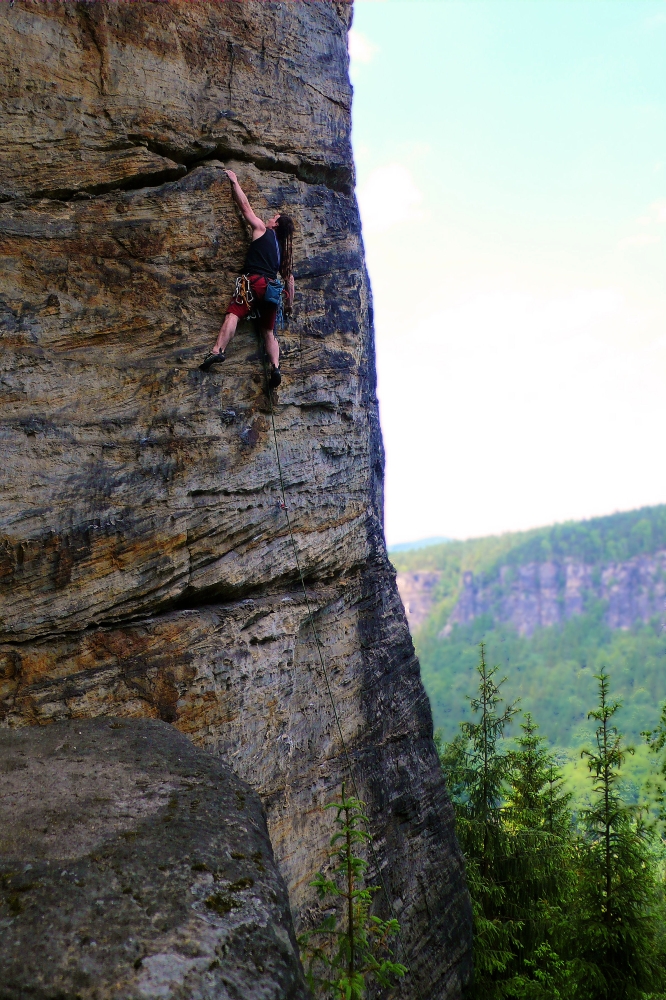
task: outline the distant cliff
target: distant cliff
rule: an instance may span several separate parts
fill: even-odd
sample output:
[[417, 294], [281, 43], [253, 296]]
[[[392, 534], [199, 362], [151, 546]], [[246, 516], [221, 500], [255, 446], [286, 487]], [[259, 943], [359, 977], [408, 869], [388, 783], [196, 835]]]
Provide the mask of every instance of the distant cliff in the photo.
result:
[[593, 601], [605, 603], [604, 619], [611, 629], [627, 629], [639, 622], [647, 622], [664, 611], [666, 600], [666, 550], [650, 556], [637, 556], [625, 562], [589, 565], [574, 560], [501, 566], [496, 575], [486, 577], [468, 572], [464, 574], [462, 591], [445, 628], [449, 631], [454, 623], [465, 624], [482, 615], [490, 615], [494, 621], [511, 623], [521, 635], [531, 635], [537, 628], [555, 625], [589, 610]]
[[[572, 559], [520, 565], [503, 565], [488, 574], [467, 571], [462, 574], [459, 596], [441, 630], [441, 636], [448, 636], [455, 624], [467, 624], [483, 616], [489, 616], [494, 622], [511, 624], [522, 635], [531, 636], [536, 629], [556, 625], [590, 610], [594, 602], [604, 603], [604, 621], [613, 629], [628, 629], [640, 622], [645, 623], [664, 612], [666, 604], [666, 550], [650, 556], [638, 556], [624, 562], [589, 565]], [[422, 627], [437, 606], [438, 588], [443, 577], [440, 570], [423, 570], [397, 573], [397, 583], [410, 627], [414, 631]]]
[[309, 882], [325, 859], [332, 819], [322, 807], [337, 794], [347, 771], [283, 511], [270, 413], [254, 328], [242, 323], [222, 369], [204, 374], [197, 366], [219, 328], [249, 238], [222, 167], [233, 166], [259, 215], [286, 210], [295, 218], [296, 314], [282, 336], [283, 384], [274, 402], [287, 505], [344, 735], [368, 812], [389, 897], [402, 923], [410, 971], [403, 997], [456, 998], [469, 972], [471, 920], [462, 861], [432, 733], [432, 716], [383, 539], [383, 455], [376, 396], [372, 306], [354, 192], [347, 45], [351, 6], [342, 2], [17, 2], [0, 4], [0, 328], [3, 346], [0, 577], [0, 702], [3, 725], [15, 728], [99, 716], [160, 719], [223, 760], [262, 797], [275, 856], [299, 930], [316, 917], [317, 897]]
[[410, 572], [398, 573], [396, 579], [399, 592], [404, 606], [407, 619], [412, 630], [418, 629], [427, 619], [435, 602], [437, 590], [441, 577], [441, 573], [437, 571]]
[[397, 569], [397, 583], [412, 631], [429, 621], [447, 636], [454, 624], [466, 624], [482, 616], [489, 616], [494, 622], [512, 624], [521, 635], [531, 635], [536, 629], [556, 625], [589, 610], [594, 602], [604, 603], [604, 619], [611, 629], [627, 629], [639, 622], [646, 622], [664, 612], [666, 603], [666, 506], [662, 506], [528, 532], [453, 543], [407, 553], [395, 553], [390, 556]]
[[392, 554], [398, 585], [414, 635], [436, 723], [450, 739], [469, 710], [466, 698], [472, 689], [479, 641], [486, 642], [489, 660], [508, 675], [506, 697], [520, 698], [523, 709], [532, 711], [545, 736], [566, 747], [584, 723], [594, 695], [594, 675], [603, 665], [611, 672], [614, 694], [625, 703], [621, 722], [634, 739], [657, 722], [660, 706], [666, 697], [666, 572], [666, 505], [543, 529], [448, 544], [418, 551]]

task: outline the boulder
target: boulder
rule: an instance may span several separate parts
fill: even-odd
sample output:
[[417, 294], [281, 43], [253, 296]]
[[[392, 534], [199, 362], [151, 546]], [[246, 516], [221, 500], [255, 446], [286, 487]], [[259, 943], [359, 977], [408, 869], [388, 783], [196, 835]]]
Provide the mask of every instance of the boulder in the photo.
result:
[[309, 995], [303, 981], [285, 885], [276, 867], [260, 798], [226, 766], [162, 721], [107, 718], [56, 723], [44, 728], [0, 731], [0, 997], [4, 1000], [75, 998], [82, 1000], [238, 1000], [305, 1000]]

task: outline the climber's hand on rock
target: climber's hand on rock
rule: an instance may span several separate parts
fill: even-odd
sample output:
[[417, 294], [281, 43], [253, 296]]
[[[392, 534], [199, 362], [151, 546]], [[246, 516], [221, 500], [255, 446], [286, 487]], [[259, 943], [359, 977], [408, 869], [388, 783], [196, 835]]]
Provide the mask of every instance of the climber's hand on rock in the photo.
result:
[[237, 183], [237, 176], [234, 171], [230, 170], [226, 170], [226, 174], [231, 183]]

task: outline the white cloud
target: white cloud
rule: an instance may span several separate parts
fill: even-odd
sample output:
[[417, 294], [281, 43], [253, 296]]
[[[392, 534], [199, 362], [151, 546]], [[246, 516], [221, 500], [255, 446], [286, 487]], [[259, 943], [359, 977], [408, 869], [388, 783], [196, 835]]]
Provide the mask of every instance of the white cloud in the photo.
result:
[[643, 246], [661, 242], [662, 235], [658, 228], [666, 223], [666, 199], [658, 199], [649, 206], [647, 213], [636, 220], [642, 231], [623, 238], [618, 244], [620, 248], [627, 247]]
[[650, 208], [651, 212], [651, 216], [653, 220], [659, 223], [666, 223], [666, 199], [660, 199], [652, 204]]
[[460, 537], [521, 528], [664, 500], [660, 430], [666, 420], [666, 397], [662, 391], [666, 372], [666, 340], [645, 342], [640, 333], [649, 320], [615, 288], [598, 288], [549, 297], [518, 293], [481, 293], [444, 304], [424, 318], [420, 309], [400, 339], [378, 337], [379, 396], [387, 454], [387, 535], [390, 542], [438, 534]]
[[382, 166], [373, 170], [357, 192], [363, 227], [365, 233], [376, 233], [383, 232], [400, 223], [419, 220], [422, 215], [419, 209], [423, 196], [411, 172], [402, 164], [395, 163]]
[[621, 248], [643, 246], [658, 243], [662, 240], [658, 234], [643, 233], [641, 234], [633, 235], [620, 240], [618, 246]]
[[666, 199], [658, 199], [650, 205], [645, 215], [638, 218], [637, 223], [644, 227], [666, 223]]
[[351, 61], [359, 63], [369, 64], [379, 50], [378, 46], [352, 27], [348, 34], [348, 49]]
[[618, 247], [637, 247], [644, 246], [649, 243], [661, 243], [661, 233], [655, 231], [655, 227], [661, 228], [666, 222], [666, 198], [661, 198], [652, 202], [645, 215], [640, 216], [636, 221], [643, 230], [643, 233], [635, 233], [631, 236], [627, 236], [619, 242]]

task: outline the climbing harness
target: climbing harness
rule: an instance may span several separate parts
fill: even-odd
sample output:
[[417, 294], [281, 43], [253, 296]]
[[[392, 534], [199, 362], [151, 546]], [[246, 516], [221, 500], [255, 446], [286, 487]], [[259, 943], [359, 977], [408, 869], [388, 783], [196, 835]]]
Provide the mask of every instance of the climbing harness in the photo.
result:
[[[296, 565], [306, 605], [308, 621], [314, 638], [327, 692], [340, 741], [347, 770], [349, 774], [355, 797], [360, 799], [351, 759], [342, 730], [340, 718], [334, 697], [319, 638], [315, 626], [313, 614], [305, 583], [303, 571], [301, 566], [288, 508], [281, 461], [277, 437], [272, 393], [268, 387], [268, 372], [267, 357], [262, 343], [262, 357], [267, 386], [272, 428], [282, 500], [278, 505], [284, 511]], [[393, 919], [398, 920], [377, 857], [371, 834], [366, 823], [366, 831], [370, 836], [368, 842], [374, 867]], [[401, 931], [397, 935], [405, 958], [407, 953]], [[417, 981], [412, 979], [419, 1000], [424, 1000]], [[396, 984], [402, 994], [402, 979]]]
[[[249, 309], [248, 320], [260, 320], [260, 301], [252, 290], [249, 275], [244, 274], [236, 278], [233, 301], [238, 305]], [[276, 326], [280, 329], [284, 329], [284, 312], [283, 301], [284, 283], [280, 278], [268, 280], [265, 292], [262, 301], [267, 304], [276, 306]]]

